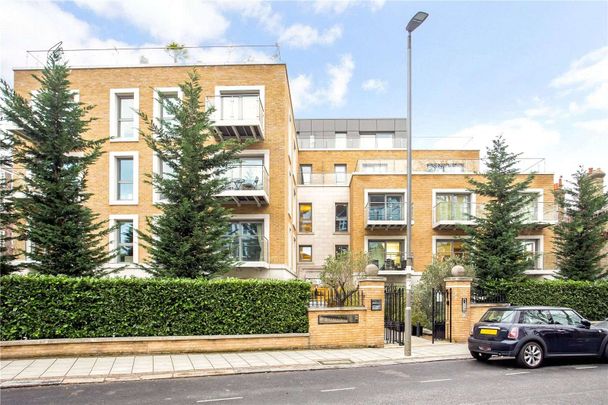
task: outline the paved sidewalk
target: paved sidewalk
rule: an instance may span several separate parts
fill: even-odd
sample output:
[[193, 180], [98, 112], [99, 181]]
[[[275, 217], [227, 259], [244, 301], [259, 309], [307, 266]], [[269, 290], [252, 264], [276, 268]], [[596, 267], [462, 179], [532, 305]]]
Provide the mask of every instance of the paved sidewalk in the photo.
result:
[[460, 359], [470, 357], [466, 345], [437, 342], [433, 345], [425, 339], [413, 338], [411, 357], [405, 358], [402, 346], [390, 346], [379, 348], [276, 351], [237, 352], [227, 353], [149, 355], [27, 359], [29, 360], [0, 360], [0, 388], [23, 386], [71, 383], [81, 383], [217, 375], [282, 371], [354, 367], [402, 363]]

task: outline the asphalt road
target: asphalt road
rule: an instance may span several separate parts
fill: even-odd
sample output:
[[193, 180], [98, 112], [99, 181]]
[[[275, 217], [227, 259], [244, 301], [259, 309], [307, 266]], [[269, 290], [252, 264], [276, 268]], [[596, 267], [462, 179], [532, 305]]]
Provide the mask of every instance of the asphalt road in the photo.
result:
[[2, 405], [49, 404], [211, 404], [234, 405], [257, 404], [404, 404], [420, 403], [441, 404], [514, 404], [528, 403], [541, 404], [608, 404], [608, 364], [592, 360], [567, 360], [553, 361], [544, 368], [530, 371], [516, 368], [512, 360], [496, 360], [485, 364], [470, 360], [310, 371], [188, 378], [92, 384], [83, 384], [4, 389], [0, 392]]

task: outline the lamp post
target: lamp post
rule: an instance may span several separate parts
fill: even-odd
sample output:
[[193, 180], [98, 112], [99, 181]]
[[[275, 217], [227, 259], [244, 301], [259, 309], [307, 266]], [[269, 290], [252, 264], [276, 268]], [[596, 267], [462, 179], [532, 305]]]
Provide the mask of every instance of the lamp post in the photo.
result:
[[412, 118], [412, 59], [411, 36], [412, 32], [422, 24], [429, 15], [425, 12], [418, 12], [409, 22], [406, 27], [408, 34], [407, 52], [408, 56], [407, 77], [407, 88], [408, 92], [407, 97], [407, 122], [408, 126], [407, 143], [407, 194], [406, 198], [407, 202], [407, 222], [406, 231], [407, 235], [406, 258], [406, 297], [404, 331], [404, 352], [405, 356], [411, 356], [411, 339], [412, 325], [411, 318], [412, 284], [413, 258], [411, 250], [412, 232], [411, 233], [412, 217]]

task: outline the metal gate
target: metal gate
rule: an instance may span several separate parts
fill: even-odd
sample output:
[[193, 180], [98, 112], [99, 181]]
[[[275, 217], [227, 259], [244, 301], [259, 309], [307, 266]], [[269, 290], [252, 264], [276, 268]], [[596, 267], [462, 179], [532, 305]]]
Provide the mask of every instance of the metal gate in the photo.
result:
[[405, 301], [406, 295], [404, 286], [385, 285], [385, 306], [384, 319], [385, 343], [397, 343], [400, 345], [404, 345], [404, 324]]
[[436, 340], [451, 340], [451, 289], [444, 290], [432, 289], [431, 303], [432, 307], [431, 311], [432, 315], [431, 323], [432, 327], [432, 343]]

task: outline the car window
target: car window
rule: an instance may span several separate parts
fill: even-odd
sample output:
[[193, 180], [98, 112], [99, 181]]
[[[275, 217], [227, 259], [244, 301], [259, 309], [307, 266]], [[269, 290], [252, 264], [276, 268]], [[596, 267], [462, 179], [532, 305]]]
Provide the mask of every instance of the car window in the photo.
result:
[[550, 324], [549, 316], [548, 311], [544, 310], [526, 310], [522, 312], [522, 319], [521, 323], [526, 324]]
[[515, 315], [516, 311], [510, 310], [488, 310], [481, 319], [480, 322], [504, 323], [512, 323]]
[[552, 318], [554, 324], [575, 326], [581, 324], [582, 318], [573, 311], [569, 310], [550, 310]]

